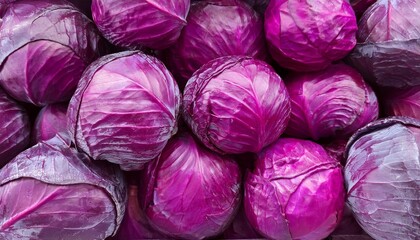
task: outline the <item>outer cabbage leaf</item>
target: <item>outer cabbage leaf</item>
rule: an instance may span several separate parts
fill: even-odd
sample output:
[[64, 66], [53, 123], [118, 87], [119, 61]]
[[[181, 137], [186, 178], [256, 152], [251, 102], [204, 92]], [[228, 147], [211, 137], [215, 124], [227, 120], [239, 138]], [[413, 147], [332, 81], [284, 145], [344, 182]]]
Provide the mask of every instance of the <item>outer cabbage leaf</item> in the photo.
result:
[[[32, 131], [32, 142], [36, 143], [47, 140], [53, 138], [57, 134], [63, 135], [68, 135], [67, 126], [67, 115], [66, 117], [67, 109], [67, 104], [56, 104], [48, 105], [42, 108], [37, 117], [35, 121], [33, 130]], [[63, 136], [63, 138], [68, 138], [68, 136]]]
[[0, 134], [0, 168], [2, 167], [13, 158], [22, 151], [29, 145], [31, 128], [30, 122], [28, 114], [25, 109], [9, 96], [0, 88]]
[[344, 206], [345, 193], [341, 168], [338, 162], [330, 157], [321, 146], [311, 141], [288, 138], [280, 138], [277, 142], [264, 149], [258, 156], [255, 165], [255, 169], [247, 174], [245, 182], [245, 193], [244, 200], [245, 212], [252, 226], [265, 237], [272, 239], [322, 239], [328, 236], [335, 228], [340, 221]]
[[87, 156], [78, 152], [74, 149], [69, 148], [60, 138], [55, 138], [47, 142], [42, 142], [23, 152], [0, 170], [0, 238], [7, 240], [17, 240], [42, 239], [47, 240], [58, 239], [62, 240], [71, 239], [103, 239], [116, 233], [124, 215], [126, 200], [126, 189], [122, 173], [118, 168], [109, 164], [93, 164]]
[[124, 47], [135, 47], [144, 46], [156, 49], [163, 49], [175, 43], [180, 35], [181, 31], [186, 24], [186, 17], [188, 13], [190, 5], [190, 0], [93, 0], [92, 3], [92, 15], [95, 22], [102, 34], [113, 44]]
[[0, 84], [12, 96], [20, 101], [28, 102], [39, 106], [69, 100], [75, 89], [82, 73], [88, 64], [97, 58], [101, 49], [101, 38], [94, 24], [74, 6], [63, 0], [42, 0], [38, 1], [26, 0], [21, 0], [6, 7], [0, 27], [0, 63], [2, 67], [0, 71]]
[[286, 84], [290, 97], [292, 109], [290, 120], [286, 132], [291, 136], [301, 138], [311, 138], [315, 140], [331, 137], [348, 137], [361, 127], [378, 118], [378, 105], [376, 96], [371, 87], [367, 85], [359, 73], [349, 66], [342, 64], [335, 64], [323, 71], [308, 73], [297, 73], [286, 79]]
[[171, 136], [177, 131], [177, 121], [180, 103], [180, 95], [178, 87], [171, 74], [161, 62], [154, 57], [148, 56], [138, 51], [126, 51], [102, 57], [93, 63], [84, 73], [75, 94], [70, 102], [68, 112], [68, 127], [72, 138], [77, 148], [83, 151], [96, 160], [106, 160], [120, 165], [123, 170], [140, 170], [146, 162], [156, 157], [162, 150]]
[[190, 13], [187, 19], [188, 23], [185, 27], [177, 43], [171, 47], [166, 53], [168, 67], [173, 72], [181, 87], [183, 87], [192, 74], [203, 65], [212, 60], [219, 57], [231, 55], [244, 55], [249, 56], [263, 60], [267, 58], [263, 29], [263, 21], [261, 16], [248, 5], [238, 0], [211, 0], [193, 3], [191, 7]]
[[398, 90], [394, 89], [390, 89], [382, 92], [383, 94], [381, 101], [384, 112], [389, 116], [406, 116], [415, 118], [420, 120], [420, 85], [418, 86], [412, 87], [408, 89], [404, 89]]
[[303, 1], [293, 0], [279, 0], [275, 1], [271, 1], [265, 13], [265, 35], [269, 44], [269, 48], [271, 55], [280, 66], [297, 71], [315, 71], [324, 69], [334, 61], [341, 59], [347, 55], [352, 50], [356, 43], [356, 38], [357, 24], [355, 15], [348, 1], [338, 0], [325, 0], [317, 1], [307, 0]]
[[234, 153], [257, 152], [274, 141], [282, 134], [286, 127], [290, 112], [289, 96], [282, 80], [268, 64], [250, 57], [242, 57], [228, 56], [211, 61], [198, 70], [188, 82], [185, 88], [183, 102], [183, 114], [184, 118], [197, 137], [209, 148], [220, 153]]
[[355, 49], [349, 56], [349, 62], [361, 72], [365, 79], [374, 83], [380, 86], [402, 88], [420, 85], [420, 21], [418, 21], [420, 8], [420, 1], [416, 0], [379, 0], [367, 10], [359, 21], [358, 42]]
[[139, 193], [140, 205], [145, 212], [152, 226], [161, 232], [176, 238], [189, 239], [201, 239], [218, 235], [226, 229], [233, 219], [239, 207], [241, 195], [240, 187], [241, 183], [241, 175], [239, 167], [230, 157], [222, 156], [210, 151], [202, 146], [189, 134], [183, 133], [171, 139], [159, 157], [147, 165], [141, 179], [142, 189]]
[[347, 161], [344, 171], [346, 188], [348, 197], [347, 201], [361, 227], [371, 236], [375, 239], [420, 239], [420, 197], [419, 193], [420, 183], [420, 121], [412, 118], [394, 117], [373, 122], [353, 135], [348, 144], [346, 153]]

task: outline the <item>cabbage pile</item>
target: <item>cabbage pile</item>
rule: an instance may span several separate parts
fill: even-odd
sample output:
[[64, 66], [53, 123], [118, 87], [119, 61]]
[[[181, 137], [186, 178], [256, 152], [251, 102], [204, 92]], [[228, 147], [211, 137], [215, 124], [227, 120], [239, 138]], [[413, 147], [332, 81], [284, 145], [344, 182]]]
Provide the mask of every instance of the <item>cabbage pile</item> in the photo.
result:
[[420, 0], [65, 0], [0, 0], [0, 240], [77, 240], [216, 239], [333, 240], [360, 239], [419, 240], [420, 234]]

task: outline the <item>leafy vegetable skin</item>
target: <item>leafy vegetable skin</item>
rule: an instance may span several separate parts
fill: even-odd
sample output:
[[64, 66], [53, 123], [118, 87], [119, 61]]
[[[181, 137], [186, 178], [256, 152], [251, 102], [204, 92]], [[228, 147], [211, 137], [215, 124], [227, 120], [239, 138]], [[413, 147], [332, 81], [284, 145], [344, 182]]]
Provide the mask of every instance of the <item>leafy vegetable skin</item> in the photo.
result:
[[193, 3], [187, 19], [188, 23], [183, 30], [179, 40], [166, 52], [168, 68], [173, 72], [181, 87], [183, 87], [195, 71], [208, 62], [219, 57], [233, 55], [245, 55], [264, 60], [267, 56], [263, 30], [263, 19], [250, 6], [239, 0], [211, 0]]
[[8, 162], [28, 146], [30, 139], [30, 135], [31, 129], [29, 117], [25, 109], [9, 96], [0, 88], [0, 133], [0, 168], [4, 166]]
[[138, 198], [138, 185], [129, 185], [128, 198], [126, 213], [122, 222], [120, 226], [115, 240], [132, 240], [155, 239], [160, 239], [164, 238], [161, 234], [151, 228], [148, 222], [145, 214], [142, 209], [140, 209]]
[[3, 15], [0, 27], [0, 63], [2, 67], [0, 71], [0, 84], [8, 93], [18, 100], [41, 106], [53, 103], [69, 100], [75, 89], [82, 73], [86, 66], [98, 57], [101, 45], [101, 38], [94, 24], [84, 15], [72, 5], [62, 0], [22, 0], [7, 6]]
[[127, 194], [122, 172], [112, 164], [93, 164], [87, 156], [71, 148], [59, 138], [54, 138], [47, 142], [42, 142], [23, 152], [0, 170], [0, 238], [7, 240], [43, 239], [47, 240], [54, 239], [64, 240], [69, 239], [103, 239], [114, 234], [122, 220], [124, 214]]
[[246, 214], [251, 225], [264, 236], [270, 239], [322, 239], [326, 237], [335, 229], [341, 218], [344, 206], [345, 192], [341, 170], [339, 163], [330, 157], [321, 146], [311, 141], [289, 138], [281, 138], [258, 154], [254, 170], [247, 173], [245, 184], [244, 205]]
[[374, 120], [378, 117], [378, 105], [376, 96], [372, 89], [365, 82], [359, 73], [349, 66], [342, 64], [335, 64], [322, 71], [310, 73], [296, 73], [285, 80], [290, 97], [292, 111], [288, 127], [287, 126], [286, 133], [293, 137], [302, 138], [311, 138], [315, 140], [331, 137], [348, 137], [361, 127]]
[[419, 189], [420, 185], [420, 121], [412, 118], [402, 117], [393, 117], [374, 122], [363, 128], [353, 135], [348, 144], [346, 153], [347, 161], [344, 171], [345, 180], [348, 197], [347, 201], [361, 227], [371, 236], [376, 239], [418, 239], [420, 235], [420, 223], [419, 219], [420, 211], [419, 205], [420, 201]]
[[190, 5], [190, 0], [93, 0], [92, 3], [92, 12], [93, 18], [100, 31], [113, 44], [124, 47], [135, 47], [144, 46], [156, 49], [163, 49], [173, 44], [178, 38], [184, 26], [187, 24], [186, 19]]
[[420, 85], [418, 86], [412, 87], [408, 89], [400, 89], [402, 90], [390, 89], [384, 92], [381, 101], [383, 108], [385, 112], [388, 116], [406, 116], [415, 118], [420, 120]]
[[170, 137], [176, 133], [178, 115], [180, 104], [180, 95], [178, 87], [172, 76], [163, 64], [157, 58], [146, 55], [138, 51], [126, 51], [102, 57], [89, 66], [83, 75], [75, 94], [70, 102], [68, 112], [68, 127], [73, 140], [77, 148], [83, 151], [96, 160], [106, 160], [120, 165], [123, 170], [140, 170], [145, 163], [154, 158], [161, 152]]
[[57, 134], [65, 134], [68, 138], [67, 125], [67, 115], [66, 117], [67, 109], [67, 104], [61, 103], [63, 104], [56, 104], [48, 105], [42, 108], [37, 117], [35, 121], [34, 127], [32, 133], [33, 142], [36, 143], [41, 141], [45, 141], [52, 138]]
[[229, 156], [222, 156], [210, 151], [203, 147], [188, 133], [183, 133], [170, 140], [160, 156], [155, 160], [147, 165], [141, 179], [142, 189], [139, 193], [140, 205], [145, 211], [152, 226], [161, 232], [176, 238], [189, 239], [202, 239], [220, 234], [232, 221], [239, 207], [241, 193], [240, 189], [241, 179], [240, 168]]
[[420, 23], [418, 20], [420, 8], [420, 1], [416, 0], [379, 0], [367, 10], [359, 21], [358, 42], [354, 50], [349, 56], [349, 62], [361, 72], [365, 79], [374, 83], [380, 86], [388, 87], [405, 88], [420, 85]]
[[357, 24], [355, 15], [348, 1], [338, 0], [323, 0], [319, 1], [307, 0], [303, 1], [293, 0], [278, 0], [271, 1], [265, 13], [265, 34], [271, 55], [281, 67], [301, 72], [322, 70], [329, 66], [332, 62], [343, 58], [352, 50], [356, 43], [356, 38]]
[[264, 147], [273, 142], [281, 135], [286, 127], [290, 112], [289, 96], [282, 80], [268, 64], [250, 57], [240, 57], [231, 56], [214, 59], [196, 71], [185, 87], [183, 101], [183, 117], [198, 138], [209, 148], [220, 153], [233, 153], [258, 152]]

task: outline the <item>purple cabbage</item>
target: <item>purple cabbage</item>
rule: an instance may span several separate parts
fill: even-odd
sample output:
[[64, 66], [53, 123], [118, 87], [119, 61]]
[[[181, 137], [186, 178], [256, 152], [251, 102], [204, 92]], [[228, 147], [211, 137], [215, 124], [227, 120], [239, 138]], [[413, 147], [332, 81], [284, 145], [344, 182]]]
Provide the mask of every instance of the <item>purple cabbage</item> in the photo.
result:
[[412, 240], [420, 238], [420, 196], [419, 192], [420, 184], [420, 120], [406, 117], [394, 117], [376, 121], [361, 129], [353, 135], [348, 144], [346, 152], [347, 163], [344, 170], [345, 181], [347, 192], [347, 202], [351, 208], [357, 221], [368, 234], [375, 239], [403, 239]]
[[270, 239], [324, 239], [333, 231], [340, 221], [344, 207], [345, 193], [343, 178], [340, 165], [336, 160], [331, 158], [321, 146], [311, 141], [288, 138], [282, 138], [259, 153], [255, 165], [255, 169], [248, 173], [245, 182], [245, 193], [244, 200], [245, 212], [250, 223], [259, 233]]
[[25, 151], [20, 154], [0, 170], [0, 239], [8, 240], [25, 239], [56, 239], [65, 240], [84, 239], [99, 240], [115, 234], [124, 215], [127, 194], [124, 179], [121, 171], [110, 163], [93, 164], [85, 154], [79, 153], [74, 149], [69, 148], [66, 142], [58, 137], [46, 142], [40, 143]]
[[365, 82], [359, 73], [349, 66], [342, 64], [334, 64], [323, 71], [308, 73], [295, 73], [286, 80], [286, 84], [290, 97], [292, 109], [289, 124], [285, 132], [291, 136], [301, 138], [310, 138], [317, 140], [324, 138], [337, 137], [348, 137], [361, 127], [374, 120], [378, 117], [378, 106], [377, 99], [372, 89]]
[[7, 92], [17, 100], [41, 106], [53, 103], [66, 101], [70, 99], [85, 68], [90, 63], [98, 57], [102, 46], [101, 38], [94, 24], [74, 6], [63, 0], [22, 0], [8, 5], [0, 18], [3, 22], [0, 26], [0, 40], [1, 44], [0, 51], [0, 84]]
[[382, 106], [384, 111], [387, 116], [406, 116], [416, 118], [420, 120], [420, 84], [419, 86], [415, 86], [408, 89], [400, 89], [402, 90], [394, 89], [390, 89], [383, 91], [383, 95], [381, 99]]
[[0, 88], [0, 129], [1, 127], [0, 136], [0, 169], [8, 162], [22, 151], [29, 146], [31, 129], [30, 122], [28, 114], [25, 109], [9, 96]]
[[67, 135], [62, 137], [68, 138], [67, 125], [67, 115], [66, 117], [67, 109], [67, 104], [56, 104], [48, 105], [42, 108], [37, 117], [32, 131], [32, 139], [35, 144], [39, 142], [44, 141], [53, 138], [56, 134]]
[[358, 69], [365, 79], [380, 86], [402, 88], [420, 85], [420, 23], [419, 19], [420, 1], [416, 0], [379, 0], [367, 10], [359, 21], [358, 42], [354, 50], [349, 56], [349, 62]]
[[141, 179], [142, 189], [139, 193], [140, 205], [153, 227], [163, 233], [174, 238], [191, 239], [201, 239], [217, 235], [223, 232], [232, 221], [240, 205], [241, 193], [240, 189], [241, 181], [241, 174], [238, 165], [229, 156], [221, 156], [204, 148], [191, 135], [183, 133], [170, 140], [160, 156], [155, 160], [147, 165]]
[[237, 57], [232, 56], [215, 59], [206, 64], [198, 70], [188, 82], [185, 88], [183, 100], [183, 114], [184, 118], [197, 137], [202, 141], [205, 146], [220, 153], [234, 153], [257, 152], [274, 141], [282, 134], [286, 127], [290, 112], [290, 105], [287, 90], [282, 80], [268, 64], [250, 57]]
[[118, 46], [135, 48], [136, 47], [144, 46], [155, 49], [163, 49], [175, 43], [179, 37], [182, 29], [187, 24], [186, 19], [190, 5], [190, 0], [93, 0], [92, 3], [92, 15], [94, 21], [104, 36], [112, 43]]
[[314, 71], [324, 69], [329, 66], [332, 62], [343, 58], [352, 50], [356, 43], [356, 38], [357, 24], [355, 15], [348, 1], [338, 0], [303, 1], [293, 0], [278, 0], [271, 1], [265, 13], [265, 34], [271, 55], [278, 64], [282, 67], [301, 72]]
[[247, 4], [239, 0], [210, 0], [193, 3], [187, 20], [188, 22], [176, 44], [169, 48], [166, 54], [169, 69], [173, 72], [181, 87], [183, 87], [192, 74], [203, 65], [212, 60], [219, 57], [231, 55], [244, 55], [263, 60], [267, 58], [264, 38], [262, 17]]
[[133, 184], [128, 186], [128, 201], [124, 218], [120, 226], [117, 234], [114, 240], [132, 240], [155, 239], [161, 239], [165, 237], [150, 227], [145, 214], [140, 208], [138, 198], [138, 186]]
[[76, 147], [89, 155], [95, 160], [106, 160], [120, 165], [123, 170], [140, 170], [145, 163], [158, 156], [171, 136], [177, 132], [177, 121], [180, 103], [180, 94], [177, 84], [168, 70], [157, 58], [146, 55], [138, 51], [127, 51], [105, 56], [94, 62], [84, 73], [75, 94], [70, 102], [68, 110], [68, 127]]

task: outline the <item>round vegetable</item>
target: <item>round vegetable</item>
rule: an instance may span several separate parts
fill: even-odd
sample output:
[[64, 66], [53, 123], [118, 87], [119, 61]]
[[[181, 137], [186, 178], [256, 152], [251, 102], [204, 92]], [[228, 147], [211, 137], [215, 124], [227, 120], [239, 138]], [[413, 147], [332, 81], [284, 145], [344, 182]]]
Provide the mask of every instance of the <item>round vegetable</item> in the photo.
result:
[[412, 118], [394, 117], [373, 122], [353, 135], [348, 144], [346, 153], [347, 161], [344, 172], [348, 198], [347, 201], [361, 227], [371, 236], [375, 239], [403, 239], [412, 240], [420, 238], [420, 223], [419, 219], [420, 213], [420, 197], [419, 193], [420, 183], [420, 121]]
[[156, 157], [162, 150], [171, 136], [177, 131], [177, 121], [180, 103], [180, 95], [178, 87], [172, 76], [162, 63], [154, 57], [148, 56], [138, 51], [128, 51], [109, 55], [99, 59], [86, 70], [73, 97], [70, 102], [68, 112], [68, 127], [76, 147], [85, 152], [95, 160], [106, 160], [120, 165], [123, 170], [139, 170], [148, 161]]
[[[57, 134], [62, 134], [68, 135], [67, 128], [67, 119], [66, 115], [67, 111], [67, 104], [52, 104], [54, 105], [49, 105], [42, 108], [37, 117], [35, 121], [34, 127], [32, 133], [33, 142], [36, 143], [47, 140], [53, 138]], [[67, 138], [68, 136], [64, 137]]]
[[177, 43], [170, 48], [167, 53], [167, 58], [168, 66], [175, 75], [182, 88], [192, 74], [204, 64], [218, 57], [232, 55], [242, 55], [251, 56], [260, 59], [266, 59], [266, 50], [263, 29], [263, 19], [250, 6], [239, 0], [210, 0], [198, 2], [192, 4], [190, 13], [187, 19], [188, 23], [184, 29]]
[[173, 44], [178, 38], [182, 29], [186, 24], [186, 17], [188, 13], [190, 5], [190, 0], [119, 0], [92, 0], [92, 15], [94, 21], [104, 36], [113, 44], [123, 47], [135, 47], [144, 46], [156, 49], [163, 49]]
[[412, 87], [408, 89], [400, 89], [402, 90], [391, 89], [382, 92], [383, 94], [381, 99], [382, 106], [385, 112], [389, 116], [406, 116], [416, 118], [420, 120], [420, 85], [418, 86]]
[[98, 164], [93, 164], [87, 156], [72, 149], [61, 138], [54, 138], [47, 142], [42, 142], [23, 152], [0, 170], [0, 239], [10, 240], [19, 239], [52, 239], [69, 240], [82, 239], [101, 240], [116, 233], [125, 211], [126, 197], [126, 188], [122, 172], [114, 166], [106, 163]]
[[0, 40], [1, 44], [0, 51], [0, 83], [5, 90], [17, 100], [26, 102], [41, 106], [53, 103], [66, 101], [70, 99], [86, 66], [98, 57], [102, 42], [98, 31], [93, 23], [74, 6], [63, 0], [21, 0], [7, 6], [3, 15], [0, 27]]
[[0, 88], [0, 133], [0, 168], [4, 166], [8, 162], [28, 146], [30, 141], [30, 134], [31, 130], [29, 117], [25, 109], [21, 106], [14, 100], [10, 97]]
[[240, 189], [241, 179], [240, 169], [232, 159], [226, 156], [220, 156], [208, 150], [195, 141], [191, 135], [183, 133], [170, 140], [160, 156], [148, 165], [143, 174], [141, 181], [143, 191], [139, 192], [140, 203], [153, 227], [162, 232], [172, 237], [186, 239], [202, 239], [220, 234], [232, 221], [239, 207], [241, 193]]
[[301, 138], [311, 138], [315, 140], [331, 137], [344, 137], [349, 136], [361, 127], [374, 120], [378, 117], [378, 106], [377, 99], [373, 91], [364, 81], [360, 74], [352, 68], [343, 64], [335, 64], [323, 71], [308, 73], [297, 73], [291, 76], [287, 79], [286, 84], [290, 97], [292, 111], [289, 124], [285, 132], [291, 136]]
[[197, 137], [209, 148], [220, 153], [233, 153], [258, 152], [264, 147], [273, 142], [281, 135], [286, 127], [290, 112], [290, 105], [287, 90], [282, 80], [268, 64], [250, 57], [237, 57], [232, 56], [216, 59], [206, 64], [196, 72], [188, 82], [185, 88], [183, 102], [183, 114], [184, 118]]
[[252, 226], [264, 236], [270, 239], [322, 239], [327, 237], [335, 228], [340, 221], [344, 206], [345, 193], [340, 164], [336, 160], [331, 158], [321, 146], [311, 141], [288, 138], [281, 138], [275, 143], [264, 149], [258, 156], [255, 164], [255, 168], [252, 172], [248, 172], [245, 182], [245, 190], [244, 203], [246, 215]]
[[352, 50], [356, 43], [356, 37], [357, 25], [356, 18], [349, 2], [344, 0], [329, 0], [311, 1], [307, 0], [303, 1], [295, 0], [278, 0], [271, 1], [265, 13], [265, 35], [269, 44], [269, 48], [271, 55], [277, 62], [280, 66], [297, 71], [314, 71], [323, 69], [330, 65], [331, 63], [344, 57]]
[[349, 62], [359, 70], [366, 80], [370, 81], [380, 86], [401, 88], [420, 85], [420, 21], [418, 21], [420, 9], [420, 1], [416, 0], [379, 0], [367, 10], [359, 21], [358, 42], [354, 50], [349, 56]]

